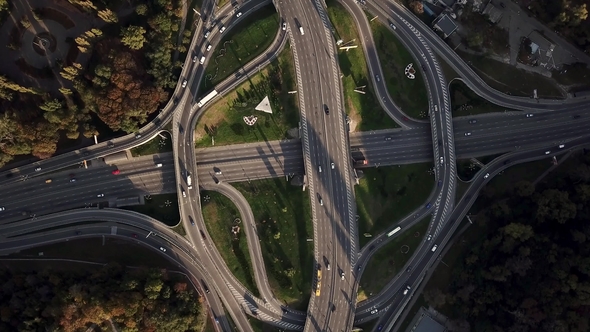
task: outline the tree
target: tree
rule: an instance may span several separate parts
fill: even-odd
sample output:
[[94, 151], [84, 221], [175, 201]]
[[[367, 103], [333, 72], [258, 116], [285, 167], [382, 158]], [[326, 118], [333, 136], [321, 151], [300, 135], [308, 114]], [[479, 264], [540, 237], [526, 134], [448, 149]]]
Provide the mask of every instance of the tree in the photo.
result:
[[56, 99], [52, 100], [49, 100], [47, 101], [43, 104], [39, 106], [40, 109], [45, 111], [48, 112], [54, 112], [62, 109], [63, 107], [63, 103]]
[[537, 211], [536, 215], [539, 220], [542, 221], [554, 220], [562, 224], [572, 219], [576, 216], [576, 205], [569, 200], [569, 193], [555, 189], [547, 189], [542, 194], [537, 197]]
[[520, 197], [527, 197], [531, 196], [534, 192], [535, 188], [529, 181], [524, 181], [524, 180], [516, 183], [514, 189], [515, 193]]
[[480, 32], [471, 32], [468, 37], [467, 40], [469, 47], [474, 48], [480, 48], [483, 44], [484, 39], [482, 33]]
[[132, 26], [126, 27], [121, 28], [121, 39], [122, 43], [128, 47], [133, 50], [138, 50], [142, 48], [144, 43], [147, 41], [144, 35], [147, 31], [142, 27], [136, 26]]
[[136, 8], [136, 13], [141, 16], [146, 16], [148, 11], [148, 8], [146, 4], [139, 4]]
[[106, 22], [109, 23], [116, 23], [118, 22], [118, 18], [114, 12], [107, 8], [108, 9], [101, 10], [97, 12], [98, 16]]
[[409, 3], [409, 6], [415, 14], [423, 14], [424, 12], [424, 10], [423, 5], [421, 1], [413, 1]]

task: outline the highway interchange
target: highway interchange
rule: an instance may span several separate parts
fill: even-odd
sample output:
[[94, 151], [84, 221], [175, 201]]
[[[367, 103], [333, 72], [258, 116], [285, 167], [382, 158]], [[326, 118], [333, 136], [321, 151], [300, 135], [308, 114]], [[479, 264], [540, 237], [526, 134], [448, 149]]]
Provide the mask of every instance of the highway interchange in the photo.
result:
[[[214, 88], [221, 94], [227, 93], [273, 59], [289, 40], [296, 64], [302, 139], [194, 150], [192, 129], [205, 109], [197, 107], [199, 85], [206, 67], [187, 58], [180, 79], [189, 81], [186, 90], [179, 84], [170, 102], [156, 119], [140, 130], [140, 139], [133, 134], [2, 173], [0, 181], [5, 189], [0, 195], [0, 201], [8, 210], [1, 212], [0, 251], [5, 254], [21, 249], [74, 238], [106, 235], [128, 238], [161, 252], [160, 247], [169, 248], [164, 254], [184, 268], [199, 288], [206, 279], [211, 292], [205, 295], [222, 331], [230, 330], [227, 313], [240, 331], [251, 331], [248, 315], [285, 329], [316, 331], [348, 331], [356, 323], [378, 318], [379, 326], [392, 327], [416, 289], [485, 183], [484, 174], [495, 174], [512, 164], [546, 157], [590, 143], [587, 128], [590, 115], [584, 99], [538, 100], [504, 95], [490, 88], [433, 32], [404, 8], [384, 0], [368, 2], [366, 9], [387, 25], [395, 23], [395, 33], [423, 67], [430, 103], [430, 122], [406, 120], [403, 111], [394, 105], [383, 82], [374, 78], [383, 75], [363, 8], [351, 0], [341, 0], [356, 22], [376, 93], [384, 109], [403, 129], [347, 134], [336, 51], [325, 9], [320, 1], [281, 1], [273, 2], [288, 28], [284, 31], [280, 28], [271, 47], [241, 69], [241, 77], [231, 76]], [[364, 265], [375, 251], [357, 248], [352, 159], [367, 158], [369, 167], [432, 161], [436, 176], [443, 184], [433, 189], [428, 201], [433, 203], [429, 210], [422, 206], [394, 225], [405, 229], [424, 217], [431, 218], [429, 233], [434, 237], [429, 241], [424, 240], [409, 262], [411, 272], [397, 275], [382, 292], [356, 305], [356, 291]], [[258, 243], [252, 212], [242, 195], [228, 183], [305, 173], [313, 211], [315, 264], [310, 269], [322, 269], [319, 297], [313, 289], [308, 310], [304, 313], [286, 307], [274, 297], [268, 283]], [[219, 191], [234, 201], [244, 221], [260, 297], [255, 297], [231, 274], [216, 248], [209, 240], [200, 209], [200, 189]], [[128, 211], [113, 209], [74, 209], [114, 198], [160, 192], [177, 192], [182, 220], [188, 239], [181, 237], [151, 218]], [[504, 107], [533, 113], [535, 117], [527, 118], [523, 112], [500, 113], [452, 120], [446, 82], [434, 53], [456, 70], [468, 86], [485, 99]], [[220, 26], [230, 29], [238, 22], [270, 2], [250, 0], [240, 6], [240, 19], [230, 5], [217, 10], [213, 1], [205, 1], [201, 13], [205, 21], [199, 20], [188, 54], [207, 55], [206, 45], [220, 43]], [[174, 153], [118, 163], [119, 176], [112, 175], [113, 166], [62, 170], [86, 159], [93, 160], [150, 141], [168, 122], [172, 123]], [[455, 159], [506, 153], [476, 175], [462, 201], [455, 202]], [[380, 234], [370, 244], [376, 248], [389, 240]], [[413, 292], [404, 296], [400, 293], [409, 284]], [[188, 188], [187, 175], [192, 175], [192, 189]], [[433, 242], [439, 245], [435, 252], [431, 251]], [[222, 175], [215, 174], [214, 168], [222, 170]], [[334, 267], [327, 272], [327, 262]], [[70, 182], [72, 172], [77, 181]], [[53, 229], [57, 224], [65, 228]]]

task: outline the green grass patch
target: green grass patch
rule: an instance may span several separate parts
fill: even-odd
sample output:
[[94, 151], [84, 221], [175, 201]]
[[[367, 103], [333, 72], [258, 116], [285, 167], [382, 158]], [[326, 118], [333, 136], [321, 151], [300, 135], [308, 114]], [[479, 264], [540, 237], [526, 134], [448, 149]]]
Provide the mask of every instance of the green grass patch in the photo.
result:
[[448, 82], [455, 78], [459, 78], [460, 76], [447, 62], [443, 60], [438, 56], [436, 58], [440, 66], [447, 81]]
[[172, 230], [182, 236], [186, 236], [186, 231], [182, 223], [183, 222], [179, 222], [176, 226], [172, 227]]
[[533, 96], [533, 90], [538, 89], [538, 98], [563, 98], [562, 92], [551, 79], [536, 73], [530, 73], [523, 70], [517, 69], [513, 66], [506, 64], [481, 56], [469, 54], [456, 50], [463, 60], [469, 63], [474, 70], [487, 84], [501, 92], [518, 96], [525, 96], [529, 97]]
[[360, 240], [361, 245], [366, 244], [370, 239], [364, 237], [363, 233], [371, 233], [373, 237], [398, 221], [412, 211], [425, 203], [434, 186], [434, 176], [428, 172], [432, 167], [431, 163], [416, 164], [363, 169], [364, 176], [355, 188], [357, 206]]
[[[344, 106], [347, 113], [352, 121], [351, 126], [351, 130], [356, 131], [364, 131], [399, 127], [387, 114], [381, 107], [374, 93], [365, 58], [362, 49], [359, 44], [359, 47], [348, 51], [338, 51], [339, 64], [342, 76], [342, 84], [344, 99]], [[344, 43], [350, 42], [354, 39], [358, 46], [360, 39], [353, 20], [344, 7], [334, 0], [326, 0], [327, 9], [330, 20], [336, 31], [336, 39], [342, 39]], [[367, 86], [364, 90], [367, 94], [360, 94], [353, 91], [356, 87]]]
[[245, 196], [252, 209], [255, 219], [269, 282], [275, 296], [292, 307], [304, 311], [309, 301], [313, 269], [313, 242], [307, 242], [307, 238], [313, 238], [313, 226], [311, 220], [310, 198], [308, 192], [303, 192], [301, 186], [294, 186], [281, 179], [271, 179], [244, 183], [238, 183], [234, 185]]
[[453, 116], [465, 116], [496, 112], [516, 111], [515, 110], [502, 107], [494, 104], [480, 97], [461, 81], [456, 80], [451, 83], [450, 88], [451, 101]]
[[202, 203], [202, 211], [204, 219], [210, 238], [209, 240], [213, 242], [223, 258], [229, 269], [238, 280], [257, 297], [259, 294], [254, 277], [252, 264], [248, 249], [247, 239], [245, 234], [242, 229], [235, 237], [232, 231], [232, 227], [236, 225], [243, 226], [242, 224], [236, 224], [235, 219], [241, 217], [237, 209], [230, 199], [219, 193], [211, 191], [205, 191], [201, 193]]
[[[378, 20], [373, 20], [370, 24], [380, 61], [384, 77], [383, 78], [386, 83], [389, 94], [394, 101], [402, 110], [407, 115], [414, 118], [425, 118], [428, 114], [428, 101], [426, 88], [422, 75], [422, 70], [405, 47], [391, 31], [388, 27], [384, 25]], [[415, 75], [415, 80], [408, 79], [405, 74], [405, 68], [410, 63], [414, 63]]]
[[151, 140], [145, 143], [130, 150], [133, 157], [138, 157], [142, 156], [155, 154], [159, 153], [170, 152], [173, 150], [172, 145], [172, 140], [170, 134], [167, 132], [162, 132]]
[[502, 173], [495, 176], [486, 186], [492, 188], [493, 194], [494, 197], [499, 198], [503, 197], [514, 189], [515, 184], [521, 181], [526, 181], [533, 182], [549, 168], [553, 165], [550, 158], [540, 160], [511, 166]]
[[145, 205], [126, 206], [121, 208], [128, 210], [135, 211], [147, 215], [160, 221], [169, 226], [176, 226], [180, 219], [177, 195], [173, 192], [172, 194], [146, 195], [145, 201]]
[[460, 202], [459, 201], [463, 196], [465, 192], [466, 192], [470, 185], [470, 183], [465, 182], [461, 181], [463, 180], [457, 179], [456, 184], [456, 203]]
[[[299, 117], [299, 112], [296, 95], [287, 93], [296, 89], [294, 64], [290, 50], [287, 46], [271, 64], [239, 86], [232, 92], [222, 98], [208, 108], [199, 121], [195, 133], [195, 146], [200, 147], [207, 147], [213, 144], [212, 136], [215, 141], [215, 145], [221, 145], [250, 142], [277, 140], [289, 137], [287, 130], [298, 127]], [[267, 95], [273, 110], [273, 114], [256, 111], [252, 109]], [[256, 115], [258, 119], [254, 126], [249, 126], [244, 123], [243, 116]]]
[[[117, 262], [122, 265], [127, 266], [137, 266], [167, 268], [177, 270], [177, 265], [169, 262], [164, 256], [160, 255], [154, 250], [149, 250], [144, 246], [136, 244], [132, 238], [125, 240], [117, 238], [104, 237], [104, 244], [102, 237], [98, 238], [72, 239], [68, 241], [24, 250], [8, 257], [33, 258], [43, 258], [48, 259], [53, 258], [79, 260], [101, 263]], [[75, 265], [80, 268], [88, 268], [88, 265]], [[44, 256], [38, 256], [41, 251]], [[69, 264], [65, 262], [59, 265]], [[37, 264], [43, 264], [42, 261]]]
[[268, 5], [256, 11], [256, 15], [251, 15], [246, 17], [230, 30], [226, 31], [227, 35], [223, 38], [214, 51], [206, 55], [211, 58], [205, 70], [205, 75], [200, 89], [201, 93], [211, 90], [215, 86], [229, 76], [233, 74], [268, 48], [271, 44], [279, 28], [280, 19], [273, 5]]
[[554, 70], [553, 73], [552, 78], [556, 80], [559, 84], [568, 85], [577, 85], [575, 90], [579, 91], [586, 90], [590, 87], [590, 83], [588, 77], [590, 77], [590, 70], [585, 63], [575, 63], [573, 64], [564, 64], [560, 71]]
[[[359, 300], [369, 297], [376, 294], [381, 291], [386, 284], [397, 274], [401, 271], [421, 242], [428, 228], [431, 218], [425, 218], [415, 225], [406, 230], [393, 240], [375, 253], [370, 259], [362, 275], [359, 285]], [[402, 249], [408, 249], [404, 246], [410, 247], [408, 253], [402, 253]]]

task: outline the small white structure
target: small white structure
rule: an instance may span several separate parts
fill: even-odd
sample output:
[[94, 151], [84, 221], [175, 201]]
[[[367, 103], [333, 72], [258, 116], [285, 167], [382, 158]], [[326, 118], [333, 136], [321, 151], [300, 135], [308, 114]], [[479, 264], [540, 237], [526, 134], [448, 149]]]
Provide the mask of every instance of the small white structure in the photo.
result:
[[243, 119], [245, 123], [249, 126], [253, 126], [257, 121], [257, 116], [251, 115], [249, 116], [244, 116]]
[[405, 69], [405, 74], [407, 78], [412, 79], [412, 80], [415, 79], [415, 69], [413, 67], [413, 63], [408, 64]]
[[255, 108], [257, 110], [272, 114], [273, 113], [272, 111], [268, 97], [267, 95]]

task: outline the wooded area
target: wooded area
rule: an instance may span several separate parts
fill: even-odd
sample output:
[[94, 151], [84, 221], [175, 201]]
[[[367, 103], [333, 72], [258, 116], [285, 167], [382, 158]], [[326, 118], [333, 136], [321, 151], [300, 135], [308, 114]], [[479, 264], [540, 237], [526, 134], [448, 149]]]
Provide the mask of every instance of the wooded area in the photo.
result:
[[201, 298], [191, 290], [187, 283], [166, 273], [166, 271], [153, 269], [126, 269], [114, 262], [99, 269], [68, 271], [13, 272], [4, 268], [0, 270], [0, 331], [63, 331], [67, 332], [84, 331], [93, 324], [109, 331], [114, 324], [117, 331], [129, 332], [136, 331], [146, 332], [157, 331], [194, 331], [198, 313], [201, 309]]
[[[467, 255], [462, 265], [454, 268], [453, 282], [448, 293], [435, 289], [424, 294], [428, 303], [436, 307], [445, 304], [453, 310], [453, 318], [458, 318], [454, 325], [461, 327], [453, 330], [468, 331], [471, 324], [471, 331], [512, 331], [516, 332], [533, 331], [590, 331], [590, 223], [590, 151], [580, 155], [578, 160], [552, 179], [535, 187], [527, 181], [518, 182], [509, 197], [493, 201], [486, 211], [490, 230], [485, 239]], [[483, 191], [484, 199], [490, 199], [492, 191]]]
[[[73, 40], [67, 41], [70, 45], [68, 56], [56, 67], [46, 67], [46, 72], [63, 82], [58, 94], [20, 85], [13, 80], [0, 74], [0, 168], [15, 156], [31, 154], [40, 158], [48, 158], [56, 152], [58, 140], [65, 138], [72, 140], [78, 138], [80, 134], [90, 138], [93, 134], [112, 135], [112, 133], [98, 132], [97, 128], [106, 127], [97, 122], [97, 118], [113, 131], [134, 132], [163, 104], [168, 101], [170, 89], [174, 88], [178, 79], [176, 72], [181, 62], [173, 63], [174, 51], [185, 52], [191, 39], [190, 25], [183, 34], [181, 43], [177, 45], [182, 3], [178, 0], [153, 0], [134, 6], [130, 14], [119, 18], [116, 11], [124, 2], [112, 1], [68, 0], [71, 4], [96, 17], [99, 28], [92, 28]], [[42, 10], [33, 9], [34, 15], [43, 21]], [[80, 59], [87, 59], [85, 64], [76, 63]]]

